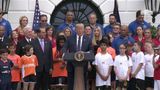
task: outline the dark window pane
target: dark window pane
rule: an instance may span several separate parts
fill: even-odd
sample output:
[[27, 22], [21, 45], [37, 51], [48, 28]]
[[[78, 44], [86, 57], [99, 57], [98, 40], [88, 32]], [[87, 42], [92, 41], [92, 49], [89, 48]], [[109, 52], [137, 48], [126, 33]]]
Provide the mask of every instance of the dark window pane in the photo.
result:
[[93, 13], [93, 12], [97, 14], [97, 20], [98, 18], [97, 22], [101, 24], [103, 24], [103, 14], [102, 16], [101, 12], [97, 6], [94, 6], [96, 5], [91, 2], [93, 1], [83, 0], [85, 1], [79, 0], [66, 0], [62, 1], [58, 6], [56, 6], [51, 16], [51, 18], [50, 23], [56, 27], [60, 24], [64, 22], [65, 18], [65, 13], [69, 10], [73, 11], [74, 13], [75, 19], [74, 17], [74, 22], [76, 23], [81, 22], [85, 24], [88, 24], [89, 22], [88, 18], [89, 14]]

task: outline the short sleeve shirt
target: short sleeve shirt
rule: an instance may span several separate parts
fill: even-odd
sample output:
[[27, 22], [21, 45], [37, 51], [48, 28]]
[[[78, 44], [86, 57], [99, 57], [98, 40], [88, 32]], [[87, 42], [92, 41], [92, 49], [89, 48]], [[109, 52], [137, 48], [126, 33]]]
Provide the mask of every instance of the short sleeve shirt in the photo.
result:
[[0, 83], [4, 83], [11, 82], [11, 69], [13, 66], [13, 65], [12, 61], [8, 60], [5, 62], [0, 59]]
[[[114, 67], [116, 67], [119, 75], [122, 77], [127, 75], [128, 69], [128, 68], [132, 66], [132, 63], [131, 58], [132, 57], [128, 56], [128, 59], [126, 55], [122, 56], [123, 55], [117, 55], [115, 58], [114, 63]], [[116, 79], [117, 80], [118, 80], [117, 76]], [[126, 80], [129, 80], [129, 76], [128, 79]]]
[[[160, 66], [155, 69], [154, 70], [154, 80], [160, 80]], [[156, 63], [156, 64], [160, 64], [159, 55], [156, 57], [154, 58], [156, 59], [154, 59]]]
[[137, 74], [135, 78], [144, 80], [145, 75], [144, 70], [145, 63], [144, 59], [144, 55], [143, 52], [137, 52], [139, 53], [134, 52], [132, 55], [132, 63], [133, 61], [132, 72], [131, 71], [132, 75], [136, 70], [138, 66], [138, 65], [142, 63], [143, 65], [139, 72]]
[[153, 63], [152, 65], [153, 60], [153, 56], [155, 55], [152, 54], [147, 54], [144, 56], [145, 62], [145, 76], [148, 77], [153, 77], [154, 72]]
[[[97, 66], [101, 74], [105, 75], [105, 77], [108, 73], [109, 67], [112, 66], [113, 66], [113, 62], [112, 57], [111, 55], [107, 53], [105, 54], [97, 53], [95, 57], [95, 61], [92, 63], [95, 64]], [[98, 86], [109, 85], [110, 87], [111, 83], [110, 76], [109, 77], [106, 81], [103, 81], [99, 75], [100, 74], [96, 74], [96, 86]]]
[[[11, 71], [12, 80], [13, 82], [18, 81], [20, 81], [21, 80], [20, 69], [16, 68], [17, 69], [13, 68]], [[10, 55], [9, 53], [8, 58], [9, 59], [16, 65], [20, 66], [21, 60], [19, 55]]]
[[29, 75], [36, 75], [36, 66], [38, 66], [38, 61], [36, 56], [35, 55], [27, 56], [25, 55], [21, 57], [21, 62], [22, 72], [22, 76], [23, 78]]

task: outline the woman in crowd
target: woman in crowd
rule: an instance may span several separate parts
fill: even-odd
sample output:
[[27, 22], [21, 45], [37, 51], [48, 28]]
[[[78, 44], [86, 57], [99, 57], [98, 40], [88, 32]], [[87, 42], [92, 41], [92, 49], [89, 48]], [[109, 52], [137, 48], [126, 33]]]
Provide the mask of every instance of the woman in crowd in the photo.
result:
[[102, 32], [100, 31], [102, 31], [100, 27], [96, 27], [93, 32], [92, 44], [94, 48], [94, 54], [98, 53], [97, 52], [97, 50], [99, 46], [99, 42], [102, 38]]
[[24, 29], [28, 24], [28, 18], [26, 16], [22, 16], [21, 18], [20, 16], [19, 23], [20, 25], [14, 30], [17, 31], [19, 36], [20, 41], [23, 37], [24, 39]]
[[146, 29], [144, 32], [144, 34], [145, 40], [141, 42], [144, 44], [146, 42], [150, 42], [155, 46], [159, 46], [157, 45], [156, 44], [153, 38], [152, 37], [152, 33], [150, 29]]
[[[142, 27], [140, 26], [139, 25], [136, 29], [136, 34], [134, 38], [135, 41], [138, 41], [143, 43], [144, 45], [145, 43], [145, 39], [143, 31], [144, 31]], [[146, 37], [150, 38], [150, 37], [149, 33], [144, 34], [146, 35]], [[142, 45], [141, 49], [144, 53], [144, 47]]]
[[18, 38], [19, 37], [17, 31], [12, 31], [10, 39], [11, 43], [14, 43], [12, 44], [17, 45], [18, 41], [19, 41]]
[[53, 26], [48, 26], [46, 29], [46, 38], [50, 40], [52, 43], [52, 44], [53, 49], [56, 45], [56, 39], [55, 34], [55, 30]]
[[71, 28], [67, 27], [64, 29], [64, 34], [66, 39], [67, 39], [72, 35]]
[[58, 37], [57, 35], [56, 45], [57, 46], [52, 49], [53, 53], [53, 63], [54, 61], [53, 65], [52, 78], [53, 78], [51, 83], [56, 84], [63, 84], [61, 83], [66, 84], [67, 82], [66, 83], [67, 77], [67, 75], [66, 64], [62, 58], [62, 48], [66, 40], [66, 39], [63, 35], [59, 35]]
[[136, 29], [136, 31], [137, 35], [134, 37], [135, 41], [137, 41], [142, 42], [140, 41], [144, 42], [144, 38], [145, 40], [143, 32], [144, 31], [142, 27], [140, 26], [139, 25]]
[[[94, 54], [96, 55], [97, 54], [97, 50], [99, 46], [99, 43], [102, 38], [102, 34], [101, 29], [99, 26], [94, 29], [92, 30], [94, 30], [93, 33], [92, 43], [94, 50]], [[93, 90], [95, 90], [95, 78], [96, 74], [95, 76], [96, 72], [95, 65], [93, 65], [91, 64], [92, 69], [93, 70], [89, 71], [89, 75], [88, 75], [90, 80], [89, 81], [90, 85]]]
[[119, 46], [120, 54], [115, 57], [114, 64], [114, 69], [116, 76], [116, 85], [118, 89], [119, 90], [127, 90], [127, 89], [129, 78], [131, 71], [132, 62], [131, 58], [127, 53], [127, 46], [123, 44], [122, 44]]
[[157, 47], [158, 46], [160, 45], [160, 26], [157, 30], [155, 39], [154, 40], [154, 41]]

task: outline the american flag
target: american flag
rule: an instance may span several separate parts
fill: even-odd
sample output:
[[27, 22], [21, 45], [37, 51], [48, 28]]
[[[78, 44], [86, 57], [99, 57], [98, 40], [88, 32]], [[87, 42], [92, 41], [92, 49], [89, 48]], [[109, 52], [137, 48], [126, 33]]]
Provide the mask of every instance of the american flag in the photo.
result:
[[117, 0], [115, 0], [114, 2], [114, 6], [113, 15], [114, 13], [116, 17], [116, 21], [120, 23], [121, 23], [119, 11], [118, 4]]
[[37, 28], [39, 25], [40, 15], [39, 2], [40, 1], [36, 0], [34, 14], [33, 23], [32, 28], [33, 30]]

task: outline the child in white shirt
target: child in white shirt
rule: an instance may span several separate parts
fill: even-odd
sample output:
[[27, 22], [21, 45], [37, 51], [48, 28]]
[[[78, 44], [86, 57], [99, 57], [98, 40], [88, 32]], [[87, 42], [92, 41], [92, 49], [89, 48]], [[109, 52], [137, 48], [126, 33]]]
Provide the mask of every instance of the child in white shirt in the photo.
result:
[[96, 89], [99, 90], [110, 90], [111, 82], [110, 76], [111, 72], [111, 71], [113, 64], [112, 56], [106, 52], [106, 46], [107, 48], [105, 41], [101, 40], [100, 43], [101, 52], [96, 54], [95, 59], [96, 60], [92, 63], [96, 66]]
[[119, 90], [123, 90], [121, 89], [126, 90], [127, 90], [127, 85], [129, 80], [129, 76], [131, 72], [131, 68], [132, 64], [131, 57], [127, 55], [127, 46], [126, 46], [123, 44], [122, 44], [119, 46], [120, 54], [115, 57], [114, 65], [114, 69], [116, 76], [116, 85], [118, 89]]
[[144, 57], [145, 61], [145, 86], [146, 90], [153, 90], [154, 86], [154, 79], [153, 78], [154, 70], [152, 62], [153, 62], [154, 51], [151, 43], [149, 42], [145, 42], [145, 47], [144, 48], [146, 53]]
[[132, 60], [133, 64], [131, 72], [131, 79], [129, 85], [130, 83], [129, 88], [129, 90], [138, 90], [136, 89], [141, 90], [145, 90], [144, 80], [145, 80], [144, 66], [145, 64], [143, 51], [142, 53], [141, 49], [142, 45], [141, 42], [135, 42], [133, 48], [134, 49], [134, 53], [132, 53]]

